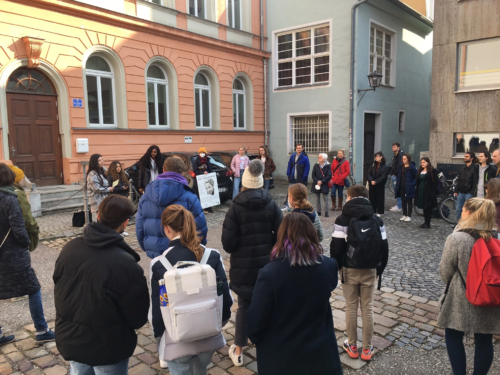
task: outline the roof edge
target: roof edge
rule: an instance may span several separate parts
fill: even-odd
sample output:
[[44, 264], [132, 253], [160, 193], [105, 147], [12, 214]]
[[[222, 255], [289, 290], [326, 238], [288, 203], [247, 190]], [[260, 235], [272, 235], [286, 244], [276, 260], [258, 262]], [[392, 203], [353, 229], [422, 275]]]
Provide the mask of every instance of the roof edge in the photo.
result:
[[425, 16], [424, 16], [408, 5], [399, 0], [386, 0], [389, 2], [395, 5], [415, 18], [421, 22], [432, 28], [433, 28], [434, 24], [434, 22]]

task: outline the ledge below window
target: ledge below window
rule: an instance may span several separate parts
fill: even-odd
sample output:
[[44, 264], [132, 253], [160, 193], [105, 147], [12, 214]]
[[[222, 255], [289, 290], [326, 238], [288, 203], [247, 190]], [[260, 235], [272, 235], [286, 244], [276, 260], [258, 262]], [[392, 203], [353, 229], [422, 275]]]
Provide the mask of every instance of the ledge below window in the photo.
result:
[[275, 86], [274, 91], [283, 91], [299, 89], [303, 89], [321, 87], [330, 86], [330, 82], [326, 82], [322, 83], [319, 83], [308, 85], [288, 86], [286, 87], [276, 87]]

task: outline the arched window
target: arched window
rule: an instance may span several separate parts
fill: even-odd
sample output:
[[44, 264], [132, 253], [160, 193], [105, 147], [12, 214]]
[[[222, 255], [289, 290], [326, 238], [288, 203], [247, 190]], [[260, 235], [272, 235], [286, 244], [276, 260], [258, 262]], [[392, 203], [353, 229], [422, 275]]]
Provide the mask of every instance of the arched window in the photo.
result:
[[195, 109], [196, 127], [203, 128], [211, 128], [211, 89], [209, 81], [206, 76], [202, 73], [198, 73], [195, 78]]
[[103, 58], [96, 55], [89, 57], [86, 63], [87, 104], [89, 121], [89, 125], [116, 126], [116, 116], [115, 111], [114, 74], [110, 64]]
[[233, 85], [233, 125], [234, 129], [246, 129], [245, 115], [246, 111], [245, 110], [245, 104], [246, 100], [245, 95], [245, 88], [243, 84], [239, 79], [235, 79]]
[[56, 95], [55, 91], [52, 86], [50, 81], [41, 73], [35, 70], [22, 68], [15, 71], [9, 78], [7, 85], [7, 91], [26, 93], [30, 94], [47, 95]]
[[166, 73], [161, 68], [156, 65], [151, 65], [147, 71], [147, 87], [148, 109], [148, 122], [150, 126], [169, 126], [168, 95], [168, 83]]

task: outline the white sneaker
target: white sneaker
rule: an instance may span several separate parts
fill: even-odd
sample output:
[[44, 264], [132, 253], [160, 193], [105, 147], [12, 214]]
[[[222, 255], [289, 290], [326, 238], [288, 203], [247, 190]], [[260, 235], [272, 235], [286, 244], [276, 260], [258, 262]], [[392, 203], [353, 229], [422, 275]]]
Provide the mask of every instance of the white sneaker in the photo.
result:
[[407, 222], [411, 222], [411, 218], [410, 217], [406, 217], [404, 221]]
[[379, 217], [381, 217], [381, 214], [377, 214], [379, 213], [375, 214]]
[[406, 217], [407, 216], [402, 216], [400, 219], [400, 221], [405, 221]]
[[394, 207], [390, 208], [390, 211], [395, 212], [401, 212], [402, 210], [402, 208], [398, 208], [398, 207], [396, 204]]
[[168, 363], [165, 361], [160, 360], [160, 366], [163, 370], [164, 369], [168, 368]]
[[129, 233], [127, 232], [123, 232], [120, 234], [124, 237], [128, 237], [129, 235]]
[[239, 367], [243, 366], [243, 362], [242, 355], [239, 355], [239, 356], [235, 354], [236, 345], [234, 344], [230, 346], [228, 353], [232, 361], [235, 366]]

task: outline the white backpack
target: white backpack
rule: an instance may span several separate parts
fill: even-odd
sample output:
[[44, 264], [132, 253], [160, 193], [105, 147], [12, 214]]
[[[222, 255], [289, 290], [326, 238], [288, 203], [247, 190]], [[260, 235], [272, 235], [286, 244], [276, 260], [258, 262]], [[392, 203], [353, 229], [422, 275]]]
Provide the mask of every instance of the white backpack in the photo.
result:
[[[217, 285], [215, 271], [212, 267], [206, 264], [211, 253], [210, 249], [205, 248], [204, 254], [200, 262], [179, 262], [173, 267], [165, 256], [169, 249], [163, 255], [157, 258], [167, 270], [164, 275], [164, 281], [168, 297], [167, 306], [160, 306], [163, 320], [170, 339], [174, 342], [179, 343], [191, 342], [218, 335], [222, 330], [222, 307], [223, 297], [217, 295]], [[190, 267], [178, 268], [185, 265], [190, 265]]]

